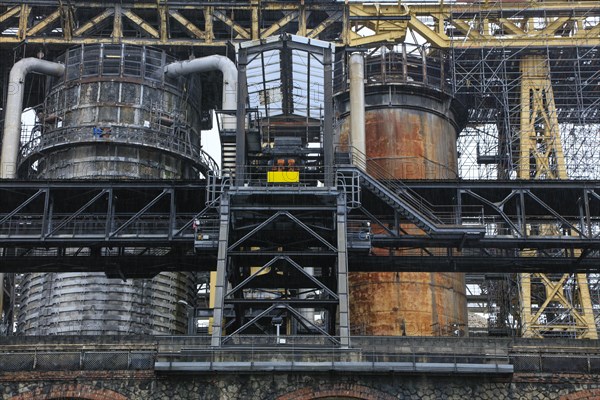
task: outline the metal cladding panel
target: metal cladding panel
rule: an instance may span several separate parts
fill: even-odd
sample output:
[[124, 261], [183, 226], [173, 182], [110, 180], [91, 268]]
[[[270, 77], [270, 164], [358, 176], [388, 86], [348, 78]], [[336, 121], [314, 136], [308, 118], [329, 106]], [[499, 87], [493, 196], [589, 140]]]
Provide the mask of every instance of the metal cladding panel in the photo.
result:
[[185, 333], [187, 320], [185, 308], [177, 302], [178, 298], [187, 300], [193, 295], [194, 287], [190, 274], [178, 273], [163, 273], [152, 279], [136, 280], [125, 282], [119, 279], [109, 279], [102, 273], [49, 273], [47, 274], [29, 274], [24, 277], [21, 293], [22, 303], [18, 320], [19, 332], [26, 335], [58, 335], [62, 334], [79, 335], [161, 334]]
[[[264, 117], [295, 116], [314, 118], [320, 118], [324, 107], [324, 82], [325, 76], [323, 55], [317, 52], [311, 53], [304, 49], [294, 49], [282, 46], [275, 49], [267, 49], [250, 57], [247, 67], [247, 82], [249, 103], [250, 107], [258, 109]], [[289, 41], [320, 47], [330, 47], [329, 43], [316, 40], [310, 40], [292, 35], [287, 35]], [[277, 40], [268, 40], [264, 42], [251, 42], [240, 47], [246, 48], [251, 52], [253, 46], [261, 46]]]
[[70, 49], [65, 56], [66, 72], [64, 78], [54, 79], [42, 112], [38, 115], [39, 129], [23, 140], [20, 175], [40, 178], [145, 178], [165, 179], [194, 178], [207, 169], [215, 169], [216, 163], [202, 151], [199, 127], [201, 123], [201, 91], [197, 78], [167, 78], [163, 72], [166, 64], [173, 60], [162, 51], [144, 47], [123, 45], [92, 45]]
[[[65, 77], [54, 81], [40, 119], [44, 125], [39, 134], [26, 143], [23, 149], [22, 171], [41, 179], [174, 179], [198, 177], [198, 172], [208, 165], [203, 158], [200, 143], [200, 89], [193, 78], [168, 79], [163, 73], [165, 64], [174, 60], [163, 51], [127, 45], [94, 45], [72, 48], [65, 57], [67, 67]], [[186, 333], [188, 320], [186, 306], [177, 302], [183, 300], [190, 303], [195, 291], [193, 275], [189, 273], [162, 273], [151, 279], [125, 281], [107, 278], [103, 273], [50, 273], [26, 275], [23, 280], [18, 320], [18, 332], [29, 335], [87, 334], [94, 335]], [[127, 202], [127, 197], [118, 201]]]
[[[449, 109], [450, 97], [441, 93], [437, 96], [429, 90], [420, 91], [414, 84], [407, 87], [397, 86], [382, 86], [373, 90], [366, 90], [366, 157], [389, 173], [389, 178], [408, 179], [454, 179], [457, 175], [457, 158], [456, 141], [459, 127], [453, 110]], [[467, 330], [467, 307], [464, 275], [456, 273], [420, 273], [399, 272], [395, 273], [349, 273], [351, 331], [355, 334], [380, 335], [436, 336], [465, 335]], [[339, 132], [342, 143], [348, 140], [350, 127], [349, 118], [344, 118]], [[406, 250], [401, 254], [414, 255], [419, 250]], [[389, 253], [389, 249], [374, 249], [375, 252]], [[377, 234], [377, 226], [372, 229]], [[407, 225], [405, 229], [415, 228]]]

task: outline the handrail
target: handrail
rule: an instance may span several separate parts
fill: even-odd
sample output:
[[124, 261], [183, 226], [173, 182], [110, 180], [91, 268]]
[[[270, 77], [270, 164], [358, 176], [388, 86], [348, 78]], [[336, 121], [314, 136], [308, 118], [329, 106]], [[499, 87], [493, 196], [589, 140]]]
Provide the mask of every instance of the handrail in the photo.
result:
[[445, 224], [436, 214], [434, 211], [435, 206], [430, 203], [409, 187], [388, 172], [374, 160], [368, 157], [356, 149], [351, 147], [346, 147], [350, 150], [351, 160], [352, 164], [376, 180], [403, 200], [416, 209], [433, 222], [437, 224]]

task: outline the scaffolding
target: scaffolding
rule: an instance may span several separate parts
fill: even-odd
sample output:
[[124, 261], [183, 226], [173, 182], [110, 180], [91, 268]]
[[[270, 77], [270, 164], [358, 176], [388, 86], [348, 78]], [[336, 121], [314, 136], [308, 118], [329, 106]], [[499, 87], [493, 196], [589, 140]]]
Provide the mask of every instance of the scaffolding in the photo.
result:
[[[534, 13], [525, 6], [517, 10], [508, 3], [491, 3], [473, 3], [469, 6], [457, 7], [453, 15], [456, 21], [447, 20], [445, 33], [452, 38], [451, 55], [454, 73], [453, 80], [456, 96], [466, 103], [469, 110], [469, 122], [459, 139], [459, 169], [462, 179], [600, 179], [600, 48], [590, 40], [576, 39], [584, 33], [598, 30], [599, 18], [597, 12], [571, 13], [577, 17], [565, 17], [551, 11]], [[490, 325], [509, 326], [518, 318], [521, 322], [520, 330], [523, 336], [545, 337], [552, 336], [584, 338], [596, 338], [600, 295], [597, 275], [569, 274], [520, 274], [507, 277], [502, 284], [485, 279], [480, 282], [481, 292], [487, 295]], [[544, 224], [527, 227], [550, 236], [557, 235], [562, 227]], [[518, 48], [510, 39], [525, 33], [536, 39]], [[519, 296], [520, 306], [502, 300], [507, 290]], [[571, 47], [557, 46], [555, 38], [572, 38], [576, 45]], [[492, 45], [482, 47], [475, 39], [497, 38]], [[458, 24], [472, 16], [468, 23]]]

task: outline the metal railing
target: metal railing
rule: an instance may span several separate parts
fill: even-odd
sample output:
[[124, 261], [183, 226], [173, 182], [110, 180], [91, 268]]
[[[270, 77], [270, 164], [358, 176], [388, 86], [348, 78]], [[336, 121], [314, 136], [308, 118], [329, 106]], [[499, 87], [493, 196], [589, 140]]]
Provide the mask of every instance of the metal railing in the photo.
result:
[[[449, 53], [438, 49], [433, 52], [428, 44], [423, 45], [408, 43], [403, 43], [392, 48], [387, 44], [378, 48], [372, 48], [366, 53], [364, 65], [365, 86], [402, 84], [416, 85], [430, 88], [450, 94], [454, 93], [451, 80], [452, 76]], [[334, 64], [335, 75], [334, 86], [334, 94], [349, 90], [349, 77], [348, 62], [342, 59]]]
[[[270, 336], [235, 335], [227, 345], [211, 348], [209, 335], [196, 336], [179, 335], [175, 336], [156, 336], [129, 349], [119, 344], [120, 338], [104, 337], [102, 344], [83, 344], [72, 338], [55, 338], [50, 342], [30, 337], [14, 337], [8, 342], [0, 343], [0, 372], [23, 371], [93, 370], [174, 370], [178, 368], [233, 371], [269, 369], [293, 370], [310, 369], [362, 371], [367, 370], [422, 372], [440, 372], [507, 373], [516, 372], [569, 373], [600, 373], [600, 348], [598, 340], [578, 341], [553, 339], [429, 337], [352, 336], [349, 349], [334, 345], [323, 337], [290, 335]], [[112, 340], [116, 344], [110, 349]]]
[[208, 369], [258, 369], [266, 367], [300, 369], [306, 366], [317, 369], [365, 369], [394, 368], [426, 371], [428, 366], [455, 368], [460, 364], [497, 365], [509, 365], [509, 342], [459, 338], [379, 337], [374, 336], [362, 337], [352, 336], [352, 348], [344, 348], [333, 345], [323, 337], [307, 336], [245, 336], [234, 336], [228, 345], [217, 348], [210, 347], [207, 340], [200, 339], [202, 344], [194, 344], [189, 340], [173, 337], [160, 340], [156, 364], [161, 368], [171, 367], [185, 363]]
[[342, 149], [349, 153], [352, 165], [360, 169], [392, 192], [410, 206], [414, 208], [431, 221], [436, 224], [443, 225], [459, 225], [463, 223], [463, 219], [474, 222], [477, 225], [482, 225], [484, 219], [483, 206], [462, 206], [458, 210], [456, 205], [433, 205], [392, 174], [375, 160], [368, 157], [356, 149], [347, 146]]
[[49, 371], [72, 370], [150, 370], [154, 369], [156, 354], [155, 350], [141, 351], [116, 350], [112, 351], [98, 351], [82, 349], [78, 351], [59, 350], [55, 351], [0, 351], [0, 371], [6, 372], [17, 371]]
[[195, 144], [186, 139], [187, 135], [178, 136], [170, 132], [166, 132], [141, 128], [137, 126], [128, 127], [122, 126], [116, 126], [112, 128], [109, 137], [100, 137], [93, 134], [93, 126], [79, 126], [68, 128], [61, 128], [50, 131], [23, 144], [21, 148], [21, 159], [24, 160], [32, 156], [41, 156], [42, 152], [52, 148], [70, 146], [77, 144], [117, 143], [135, 146], [148, 147], [164, 151], [190, 160], [203, 169], [214, 171], [218, 174], [219, 168], [218, 163], [207, 153], [202, 150], [200, 144]]

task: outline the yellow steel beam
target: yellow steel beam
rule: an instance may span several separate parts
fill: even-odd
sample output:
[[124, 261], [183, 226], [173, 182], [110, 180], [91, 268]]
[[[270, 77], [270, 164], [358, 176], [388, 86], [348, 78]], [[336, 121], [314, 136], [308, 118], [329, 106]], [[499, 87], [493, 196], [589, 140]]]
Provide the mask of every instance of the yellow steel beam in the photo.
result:
[[26, 39], [29, 16], [31, 11], [31, 7], [27, 6], [28, 5], [23, 4], [20, 11], [19, 18], [19, 24], [17, 36], [19, 42], [20, 42]]
[[331, 26], [336, 22], [341, 21], [342, 17], [342, 11], [337, 11], [331, 15], [326, 19], [312, 29], [307, 29], [307, 37], [312, 38], [317, 38], [319, 34], [323, 32], [326, 29]]
[[114, 10], [113, 21], [112, 41], [116, 43], [120, 42], [123, 36], [122, 15], [122, 9], [120, 4], [115, 4]]
[[306, 8], [304, 4], [300, 4], [300, 10], [298, 20], [298, 28], [297, 35], [302, 36], [306, 36], [307, 32], [306, 23], [307, 13]]
[[449, 37], [443, 33], [439, 33], [432, 30], [418, 19], [413, 17], [408, 24], [408, 27], [416, 32], [434, 46], [440, 48], [446, 48], [451, 45], [451, 41]]
[[168, 19], [169, 13], [168, 15], [167, 7], [163, 5], [162, 5], [158, 7], [159, 18], [160, 24], [160, 39], [161, 43], [166, 43], [169, 37], [168, 30]]
[[405, 36], [405, 32], [387, 32], [373, 35], [367, 37], [363, 37], [353, 34], [351, 41], [352, 46], [365, 46], [372, 45], [376, 43], [382, 43], [389, 42], [396, 43], [402, 40]]
[[214, 9], [213, 7], [206, 7], [204, 11], [205, 29], [204, 33], [204, 37], [207, 43], [212, 43], [214, 39], [213, 23], [213, 19], [212, 17]]
[[155, 38], [159, 38], [160, 36], [159, 32], [151, 25], [129, 9], [125, 9], [122, 14], [127, 17], [131, 21], [145, 32]]
[[259, 39], [260, 33], [260, 11], [259, 7], [260, 3], [260, 0], [251, 0], [251, 8], [252, 6], [251, 15], [251, 38], [255, 40]]
[[553, 36], [556, 32], [556, 31], [564, 26], [570, 19], [569, 17], [558, 17], [539, 32], [539, 35], [549, 35]]
[[108, 8], [101, 13], [94, 17], [74, 31], [74, 36], [81, 36], [89, 32], [99, 25], [103, 21], [114, 14], [114, 9]]
[[60, 18], [60, 9], [58, 9], [49, 15], [26, 32], [28, 36], [34, 36], [39, 33], [40, 33], [50, 26], [54, 22]]
[[287, 12], [283, 18], [274, 23], [269, 27], [260, 32], [261, 38], [266, 38], [274, 34], [284, 27], [289, 23], [294, 20], [298, 17], [299, 13], [298, 11]]
[[514, 35], [525, 35], [526, 33], [523, 29], [518, 26], [512, 21], [506, 18], [500, 18], [499, 17], [498, 22], [502, 28]]
[[[104, 37], [74, 37], [70, 42], [66, 43], [64, 38], [60, 37], [37, 37], [26, 40], [30, 44], [63, 45], [67, 44], [70, 46], [74, 45], [103, 43], [106, 44], [115, 43], [112, 37], [108, 38]], [[169, 46], [180, 47], [190, 46], [197, 47], [213, 47], [216, 45], [225, 45], [228, 41], [221, 41], [213, 43], [208, 43], [203, 39], [181, 38], [167, 40]], [[124, 44], [154, 46], [160, 46], [165, 44], [160, 39], [148, 38], [143, 38], [123, 37], [119, 42]], [[22, 43], [16, 38], [8, 38], [2, 40], [1, 44], [12, 45]]]
[[[521, 60], [520, 71], [521, 76], [520, 117], [520, 145], [518, 177], [522, 179], [568, 179], [560, 136], [559, 125], [548, 63], [545, 57], [540, 55], [528, 55]], [[563, 288], [570, 275], [565, 274], [557, 281], [544, 274], [536, 274], [545, 289], [545, 301], [539, 305], [536, 312], [532, 313], [531, 288], [531, 274], [520, 274], [522, 308], [523, 336], [531, 336], [543, 337], [545, 332], [569, 332], [579, 338], [596, 339], [598, 336], [592, 309], [592, 304], [586, 274], [577, 274], [574, 278], [576, 282], [575, 289], [576, 293], [571, 301], [564, 294]], [[568, 313], [570, 318], [563, 323], [552, 322], [540, 323], [542, 315], [552, 313], [549, 309], [550, 304], [554, 304], [564, 313]], [[540, 226], [540, 234], [557, 235], [556, 226]], [[556, 30], [566, 23], [566, 19], [555, 23], [549, 30]]]
[[[97, 9], [99, 13], [95, 17], [73, 30], [72, 36], [86, 36], [97, 24], [114, 15], [113, 41], [134, 41], [139, 38], [125, 37], [122, 28], [122, 15], [131, 20], [153, 39], [161, 39], [151, 44], [165, 43], [170, 39], [167, 12], [183, 26], [190, 38], [177, 38], [178, 43], [191, 46], [224, 45], [227, 41], [263, 38], [276, 32], [293, 21], [298, 21], [298, 34], [316, 37], [335, 23], [342, 22], [337, 45], [368, 46], [387, 41], [402, 42], [408, 29], [412, 29], [435, 47], [444, 48], [468, 48], [472, 49], [496, 47], [520, 48], [534, 46], [554, 47], [591, 46], [600, 45], [600, 9], [594, 1], [565, 2], [557, 1], [508, 3], [504, 2], [413, 4], [354, 2], [313, 3], [300, 1], [294, 2], [282, 2], [253, 0], [222, 4], [206, 1], [200, 1], [170, 9], [169, 3], [139, 2], [128, 4], [124, 12], [120, 11], [120, 4], [95, 1], [82, 3], [74, 0], [70, 3], [77, 7], [79, 15], [94, 15]], [[56, 16], [55, 11], [48, 15], [48, 8], [30, 5], [23, 0], [21, 4], [13, 2], [1, 11], [0, 22], [6, 22], [19, 15], [19, 23], [14, 36], [2, 36], [0, 43], [14, 43], [29, 38], [45, 44], [49, 38], [42, 36], [44, 30]], [[204, 30], [181, 15], [183, 10], [196, 11], [204, 16]], [[282, 12], [283, 18], [265, 27], [261, 18], [264, 11]], [[63, 41], [54, 43], [74, 44], [68, 26], [69, 16], [63, 10]], [[139, 17], [136, 10], [144, 10], [144, 14], [155, 13], [160, 24], [158, 28]], [[233, 31], [233, 36], [214, 31], [213, 20], [220, 20]], [[38, 25], [30, 27], [30, 11], [37, 19], [46, 16]], [[450, 29], [460, 34], [447, 36], [444, 29]]]
[[61, 26], [63, 30], [63, 37], [67, 40], [71, 40], [73, 36], [73, 32], [75, 24], [74, 19], [74, 11], [72, 7], [68, 6], [61, 5], [59, 9], [60, 13], [61, 21]]
[[[522, 179], [567, 179], [566, 167], [560, 138], [558, 118], [547, 62], [544, 56], [527, 56], [521, 62], [521, 104], [520, 129], [520, 151], [518, 176]], [[535, 164], [530, 163], [533, 159]]]
[[15, 16], [18, 15], [21, 9], [21, 7], [17, 6], [10, 8], [7, 11], [0, 15], [0, 23], [1, 23], [9, 19], [10, 18]]
[[223, 22], [239, 35], [239, 38], [244, 39], [250, 39], [251, 36], [250, 32], [234, 21], [230, 18], [224, 13], [218, 10], [215, 10], [213, 16]]
[[205, 33], [199, 28], [182, 15], [179, 11], [175, 10], [169, 10], [169, 15], [175, 20], [180, 23], [183, 28], [189, 33], [193, 35], [196, 38], [201, 39], [205, 37]]

